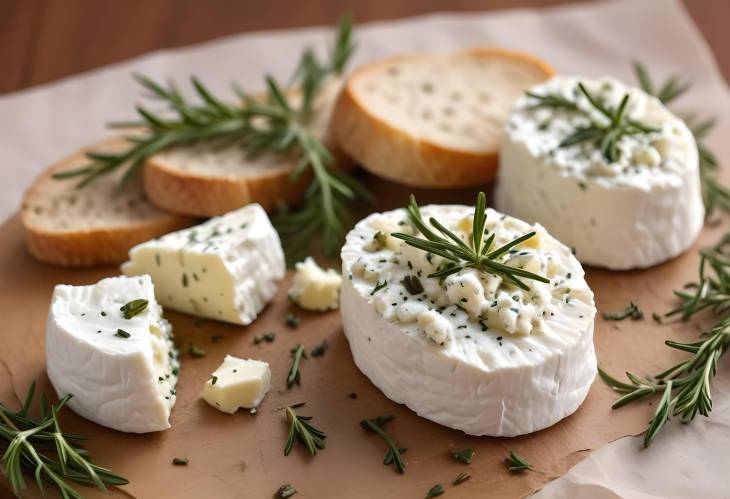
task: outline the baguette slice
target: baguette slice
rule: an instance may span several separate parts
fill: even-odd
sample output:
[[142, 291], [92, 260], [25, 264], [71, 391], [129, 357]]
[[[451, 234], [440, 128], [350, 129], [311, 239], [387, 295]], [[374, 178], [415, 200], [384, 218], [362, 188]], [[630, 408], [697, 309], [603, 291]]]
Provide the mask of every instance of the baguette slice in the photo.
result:
[[463, 187], [483, 184], [495, 178], [498, 161], [498, 150], [505, 120], [516, 98], [533, 85], [554, 75], [554, 70], [544, 62], [530, 55], [496, 48], [476, 48], [448, 54], [427, 54], [404, 56], [378, 61], [357, 69], [348, 79], [335, 107], [331, 130], [337, 145], [366, 169], [375, 174], [403, 184], [420, 187]]
[[[290, 205], [302, 200], [312, 176], [306, 172], [295, 184], [290, 180], [290, 174], [299, 161], [299, 157], [265, 154], [251, 158], [239, 144], [222, 144], [215, 141], [172, 148], [153, 156], [146, 162], [144, 170], [144, 188], [150, 200], [158, 206], [168, 211], [185, 215], [208, 217], [220, 215], [251, 203], [259, 203], [266, 211], [271, 211], [285, 204]], [[350, 169], [355, 165], [340, 152], [334, 149], [329, 134], [329, 123], [335, 100], [342, 87], [342, 79], [333, 78], [325, 82], [314, 103], [312, 121], [308, 126], [313, 136], [321, 140], [334, 156], [334, 168]], [[293, 92], [289, 97], [294, 103], [300, 96]]]
[[194, 224], [195, 220], [164, 212], [147, 201], [140, 182], [133, 182], [123, 189], [118, 189], [122, 171], [99, 177], [84, 188], [76, 188], [80, 178], [59, 180], [52, 178], [52, 173], [79, 168], [89, 163], [84, 154], [89, 150], [112, 153], [129, 146], [127, 141], [119, 137], [115, 137], [76, 152], [48, 168], [40, 175], [26, 192], [21, 206], [21, 219], [25, 229], [26, 243], [29, 252], [40, 261], [67, 267], [117, 264], [126, 260], [130, 248], [140, 243], [174, 230]]

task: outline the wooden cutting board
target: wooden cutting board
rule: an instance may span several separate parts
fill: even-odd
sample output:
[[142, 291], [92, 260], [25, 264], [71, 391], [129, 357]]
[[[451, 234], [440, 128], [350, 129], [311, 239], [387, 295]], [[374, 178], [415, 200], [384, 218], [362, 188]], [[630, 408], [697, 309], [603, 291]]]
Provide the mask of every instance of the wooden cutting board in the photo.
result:
[[[182, 352], [192, 343], [207, 350], [203, 359], [183, 353], [177, 404], [172, 413], [172, 429], [147, 435], [124, 434], [88, 422], [67, 409], [62, 412], [63, 429], [89, 437], [87, 446], [96, 462], [128, 478], [131, 482], [112, 494], [145, 498], [169, 497], [182, 498], [270, 498], [281, 484], [291, 483], [299, 492], [296, 498], [421, 498], [438, 482], [446, 486], [446, 497], [516, 497], [526, 495], [563, 473], [592, 450], [619, 437], [642, 432], [654, 411], [652, 404], [641, 403], [612, 412], [609, 405], [617, 397], [602, 381], [596, 380], [585, 403], [574, 415], [543, 431], [516, 438], [476, 438], [429, 422], [383, 396], [354, 365], [338, 312], [319, 314], [303, 312], [287, 300], [288, 275], [274, 301], [252, 325], [244, 328], [167, 312]], [[650, 319], [653, 311], [664, 312], [675, 304], [670, 291], [695, 278], [698, 247], [715, 242], [725, 230], [720, 226], [707, 227], [693, 250], [669, 263], [644, 271], [614, 272], [588, 268], [588, 281], [595, 293], [599, 316], [596, 320], [595, 341], [599, 364], [616, 375], [628, 369], [644, 374], [661, 368], [683, 355], [662, 346], [665, 338], [685, 340], [696, 338], [699, 329], [687, 324], [658, 325]], [[44, 330], [51, 292], [56, 283], [91, 284], [103, 277], [119, 274], [116, 268], [73, 270], [56, 268], [36, 262], [24, 251], [22, 227], [17, 215], [0, 227], [0, 309], [3, 319], [0, 346], [0, 401], [17, 406], [33, 379], [42, 391], [53, 393], [45, 373]], [[198, 398], [201, 387], [226, 354], [260, 359], [271, 363], [273, 387], [254, 416], [244, 411], [231, 415], [220, 413]], [[312, 458], [298, 445], [289, 457], [282, 455], [288, 427], [283, 406], [306, 401], [298, 413], [313, 416], [313, 424], [327, 433], [327, 447]], [[382, 463], [387, 447], [383, 441], [358, 426], [361, 419], [385, 414], [396, 415], [385, 429], [401, 447], [406, 447], [407, 468], [404, 476]], [[290, 364], [290, 349], [299, 342], [309, 350], [324, 340], [330, 344], [325, 356], [302, 361], [300, 386], [287, 390], [285, 380]], [[379, 198], [377, 211], [404, 205], [409, 189], [367, 177], [367, 182]], [[473, 204], [476, 190], [415, 192], [420, 203], [445, 202]], [[606, 322], [600, 317], [600, 311], [622, 310], [631, 300], [637, 301], [647, 317], [641, 321]], [[515, 476], [507, 471], [503, 461], [512, 448], [534, 465], [536, 470]], [[470, 466], [453, 460], [449, 452], [475, 448], [475, 456]], [[252, 344], [253, 336], [269, 331], [277, 333], [274, 343]], [[284, 317], [292, 311], [303, 320], [296, 330], [285, 326]], [[471, 472], [472, 478], [457, 487], [450, 484], [461, 471]], [[189, 466], [172, 466], [173, 457], [188, 457]], [[78, 487], [86, 497], [103, 497], [97, 490]], [[9, 493], [5, 479], [0, 479], [0, 495]], [[26, 497], [40, 495], [31, 487]]]

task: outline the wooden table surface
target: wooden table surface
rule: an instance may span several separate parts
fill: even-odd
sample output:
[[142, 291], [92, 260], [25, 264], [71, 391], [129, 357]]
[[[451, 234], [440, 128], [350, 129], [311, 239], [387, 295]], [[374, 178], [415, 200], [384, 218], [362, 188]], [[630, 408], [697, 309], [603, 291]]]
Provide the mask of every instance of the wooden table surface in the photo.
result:
[[[428, 0], [409, 1], [385, 0], [217, 0], [129, 0], [122, 2], [115, 0], [0, 0], [0, 58], [3, 68], [0, 72], [0, 94], [47, 82], [163, 48], [183, 46], [241, 32], [313, 25], [332, 25], [342, 12], [353, 12], [356, 22], [397, 18], [439, 11], [472, 11], [524, 7], [550, 6], [576, 2], [576, 0]], [[730, 31], [726, 28], [730, 16], [730, 3], [726, 0], [684, 0], [685, 5], [712, 48], [726, 78], [730, 78]]]

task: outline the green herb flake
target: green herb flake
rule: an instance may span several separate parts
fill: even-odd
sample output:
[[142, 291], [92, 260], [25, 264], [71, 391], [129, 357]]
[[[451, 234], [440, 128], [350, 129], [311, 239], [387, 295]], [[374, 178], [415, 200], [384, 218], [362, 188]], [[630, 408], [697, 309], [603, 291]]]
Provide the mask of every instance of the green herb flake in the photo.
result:
[[474, 453], [474, 449], [469, 448], [458, 452], [452, 453], [453, 458], [461, 461], [467, 464], [471, 464]]
[[454, 485], [458, 485], [471, 478], [471, 474], [467, 472], [460, 472], [452, 483]]
[[382, 283], [378, 281], [370, 294], [372, 296], [378, 292], [386, 287], [387, 287], [387, 281], [383, 281]]
[[629, 305], [623, 310], [618, 312], [612, 313], [603, 313], [603, 317], [605, 320], [616, 321], [620, 321], [629, 318], [632, 320], [639, 320], [643, 319], [643, 312], [639, 308], [637, 304], [631, 301]]
[[527, 470], [531, 470], [533, 467], [522, 457], [513, 451], [510, 450], [509, 456], [505, 460], [508, 470], [513, 473], [518, 473]]
[[214, 375], [212, 375], [211, 378], [211, 385], [215, 385], [217, 383], [218, 379], [218, 377]]
[[189, 282], [188, 277], [186, 273], [183, 273], [182, 276], [182, 286], [184, 287], [188, 287]]
[[172, 464], [177, 465], [188, 465], [189, 461], [189, 459], [185, 457], [176, 457], [172, 459]]
[[404, 277], [401, 283], [410, 295], [419, 295], [423, 293], [424, 289], [418, 277], [411, 275]]
[[291, 350], [292, 358], [292, 364], [289, 371], [287, 378], [287, 388], [291, 388], [295, 384], [300, 385], [300, 380], [301, 378], [299, 369], [302, 357], [306, 358], [306, 354], [303, 345], [298, 344]]
[[285, 484], [280, 487], [274, 495], [275, 499], [285, 499], [290, 497], [296, 494], [297, 490], [290, 484]]
[[126, 331], [122, 329], [117, 329], [116, 333], [115, 334], [116, 337], [125, 338], [130, 338], [131, 336], [131, 334]]
[[207, 352], [203, 348], [193, 344], [190, 344], [188, 350], [188, 351], [192, 356], [200, 358], [205, 356]]
[[430, 489], [429, 490], [425, 497], [425, 499], [429, 499], [444, 494], [445, 490], [441, 484], [436, 484]]
[[323, 340], [321, 343], [313, 348], [310, 353], [312, 357], [319, 357], [323, 356], [329, 347], [327, 340]]
[[120, 309], [123, 315], [124, 319], [128, 320], [139, 314], [143, 312], [147, 309], [148, 305], [148, 300], [144, 299], [137, 299], [129, 302], [122, 306]]
[[265, 342], [272, 343], [275, 339], [276, 336], [274, 332], [268, 332], [261, 335], [254, 336], [253, 340], [253, 344], [257, 345], [263, 342]]
[[300, 318], [293, 314], [289, 313], [287, 315], [285, 319], [285, 323], [288, 327], [293, 328], [297, 328], [300, 324], [301, 321]]

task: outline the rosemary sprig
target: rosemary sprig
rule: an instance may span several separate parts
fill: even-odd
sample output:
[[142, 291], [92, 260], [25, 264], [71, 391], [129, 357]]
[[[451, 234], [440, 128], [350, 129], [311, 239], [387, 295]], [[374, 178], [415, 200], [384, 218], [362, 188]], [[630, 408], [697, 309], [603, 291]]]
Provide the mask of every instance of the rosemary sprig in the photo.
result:
[[363, 419], [360, 423], [361, 427], [368, 431], [372, 431], [381, 437], [388, 445], [388, 450], [383, 462], [385, 466], [392, 464], [398, 472], [402, 474], [405, 473], [406, 463], [401, 456], [408, 450], [399, 447], [383, 429], [383, 425], [395, 418], [391, 415], [385, 415], [370, 419]]
[[304, 404], [286, 407], [286, 415], [290, 425], [290, 431], [287, 438], [284, 450], [284, 455], [288, 456], [293, 448], [294, 444], [297, 440], [302, 443], [311, 455], [316, 455], [318, 449], [324, 449], [326, 436], [324, 432], [316, 428], [309, 422], [312, 418], [307, 416], [300, 416], [296, 414], [295, 409]]
[[621, 153], [618, 145], [623, 137], [633, 135], [645, 134], [659, 131], [659, 129], [641, 123], [626, 116], [626, 110], [629, 99], [629, 93], [625, 94], [618, 106], [614, 108], [606, 105], [602, 100], [589, 92], [583, 83], [579, 81], [577, 88], [593, 108], [603, 115], [607, 123], [601, 123], [592, 119], [588, 113], [579, 106], [576, 101], [572, 101], [558, 94], [551, 94], [541, 95], [530, 92], [526, 94], [536, 102], [531, 107], [545, 107], [568, 110], [582, 115], [590, 120], [590, 125], [578, 127], [575, 131], [563, 139], [558, 146], [560, 148], [588, 142], [599, 145], [604, 159], [609, 164], [614, 163], [620, 160]]
[[639, 308], [637, 304], [632, 301], [627, 307], [621, 311], [612, 313], [610, 312], [604, 312], [602, 317], [606, 320], [615, 321], [620, 321], [630, 317], [633, 320], [641, 320], [643, 317], [643, 312]]
[[668, 312], [666, 316], [679, 316], [686, 321], [702, 310], [710, 309], [723, 318], [697, 341], [684, 343], [668, 340], [664, 343], [669, 347], [690, 353], [689, 358], [657, 374], [641, 378], [627, 371], [628, 382], [620, 381], [599, 368], [599, 375], [611, 388], [623, 395], [612, 404], [614, 409], [661, 392], [662, 398], [644, 436], [644, 446], [649, 447], [670, 416], [678, 416], [688, 422], [698, 414], [708, 417], [712, 409], [711, 382], [717, 372], [718, 362], [730, 346], [730, 253], [726, 248], [730, 242], [730, 233], [726, 235], [715, 247], [702, 249], [698, 282], [687, 285], [674, 293], [681, 301], [681, 305]]
[[466, 268], [473, 268], [485, 273], [499, 275], [524, 290], [530, 289], [520, 278], [536, 280], [545, 283], [551, 282], [543, 276], [503, 263], [502, 258], [514, 247], [532, 238], [535, 232], [525, 234], [496, 249], [492, 248], [496, 234], [493, 233], [485, 239], [486, 207], [486, 195], [480, 191], [476, 204], [471, 238], [468, 244], [433, 217], [428, 222], [444, 236], [438, 235], [427, 226], [423, 220], [415, 197], [411, 194], [409, 204], [406, 209], [410, 223], [424, 238], [401, 233], [391, 233], [392, 236], [403, 240], [408, 245], [442, 257], [447, 261], [428, 277], [443, 279]]
[[44, 492], [46, 485], [53, 485], [64, 499], [79, 499], [83, 497], [68, 483], [71, 482], [85, 486], [95, 486], [103, 491], [107, 491], [107, 485], [115, 486], [127, 484], [127, 480], [107, 469], [94, 464], [86, 450], [73, 443], [83, 439], [78, 436], [62, 433], [58, 417], [60, 411], [73, 396], [68, 395], [49, 407], [44, 393], [41, 397], [40, 408], [41, 415], [39, 420], [28, 415], [32, 403], [36, 385], [34, 381], [29, 388], [23, 405], [19, 411], [13, 411], [0, 403], [0, 450], [5, 449], [0, 462], [8, 479], [11, 490], [18, 498], [27, 485], [24, 478], [24, 472], [33, 473], [39, 488]]
[[306, 357], [306, 353], [303, 344], [298, 344], [291, 350], [292, 358], [292, 362], [287, 378], [287, 388], [291, 388], [295, 384], [300, 385], [300, 373], [299, 368], [302, 357]]
[[513, 451], [511, 449], [508, 457], [504, 460], [510, 472], [517, 473], [527, 470], [530, 470], [534, 467], [530, 464], [522, 457]]
[[[714, 153], [702, 141], [715, 126], [715, 118], [699, 120], [696, 115], [691, 114], [684, 117], [685, 122], [692, 132], [697, 143], [704, 204], [708, 215], [718, 208], [726, 212], [730, 212], [730, 189], [718, 182], [715, 174], [720, 166]], [[644, 65], [638, 62], [634, 62], [633, 67], [635, 75], [642, 89], [649, 94], [658, 98], [663, 104], [668, 105], [688, 91], [691, 87], [691, 82], [675, 77], [670, 77], [660, 87], [655, 87], [647, 69]]]
[[328, 150], [308, 129], [315, 99], [328, 77], [341, 74], [354, 49], [350, 17], [344, 16], [340, 22], [334, 47], [327, 62], [321, 62], [310, 49], [305, 50], [299, 62], [290, 86], [301, 91], [301, 102], [296, 105], [288, 98], [285, 88], [271, 76], [266, 77], [266, 96], [256, 99], [239, 89], [235, 89], [244, 104], [230, 104], [216, 96], [197, 78], [192, 77], [191, 82], [200, 102], [192, 103], [183, 96], [174, 83], [162, 84], [142, 75], [134, 75], [135, 79], [155, 98], [167, 104], [171, 113], [157, 114], [142, 105], [136, 107], [141, 120], [114, 124], [116, 128], [143, 127], [144, 131], [128, 138], [131, 145], [125, 150], [118, 153], [89, 152], [87, 156], [91, 163], [80, 168], [56, 173], [55, 178], [81, 177], [80, 187], [87, 185], [99, 177], [125, 167], [122, 186], [135, 176], [150, 156], [175, 146], [207, 141], [225, 144], [240, 144], [252, 157], [265, 153], [292, 156], [300, 160], [290, 175], [295, 182], [308, 170], [314, 175], [301, 209], [282, 213], [273, 219], [283, 241], [290, 262], [306, 253], [315, 235], [321, 234], [324, 251], [329, 255], [336, 250], [344, 232], [351, 222], [346, 204], [358, 198], [371, 199], [370, 195], [358, 181], [344, 173], [330, 169], [332, 158]]

